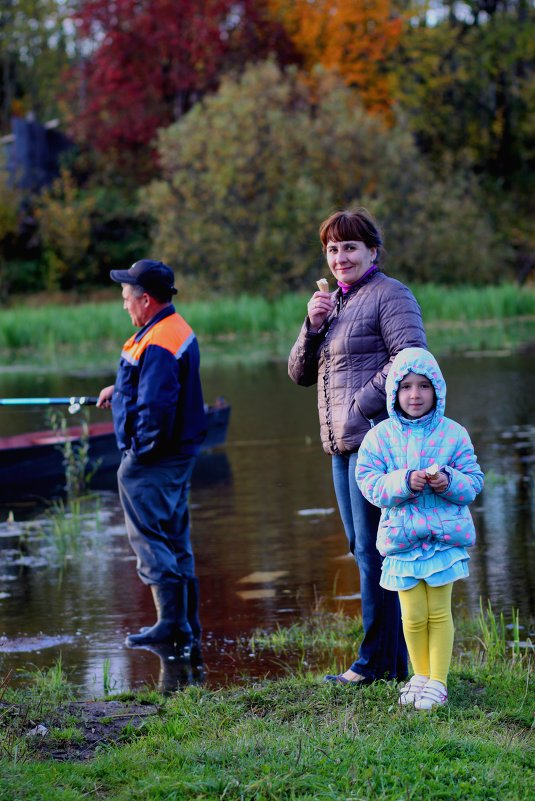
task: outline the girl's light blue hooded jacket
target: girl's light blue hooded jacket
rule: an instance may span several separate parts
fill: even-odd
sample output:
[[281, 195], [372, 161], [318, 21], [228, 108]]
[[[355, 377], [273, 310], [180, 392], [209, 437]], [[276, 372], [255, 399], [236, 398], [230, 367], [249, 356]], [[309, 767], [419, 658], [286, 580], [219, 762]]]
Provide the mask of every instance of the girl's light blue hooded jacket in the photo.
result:
[[[386, 400], [389, 417], [368, 432], [359, 450], [356, 472], [356, 477], [360, 490], [369, 501], [382, 509], [376, 547], [383, 556], [405, 553], [417, 548], [428, 550], [437, 545], [469, 547], [475, 543], [475, 529], [468, 506], [482, 489], [483, 477], [469, 435], [463, 426], [444, 416], [446, 385], [438, 364], [432, 354], [421, 348], [406, 348], [396, 355], [386, 381]], [[418, 419], [407, 419], [396, 404], [399, 383], [408, 372], [424, 375], [432, 382], [436, 396], [436, 406], [426, 415]], [[435, 493], [428, 484], [421, 492], [412, 492], [408, 482], [410, 471], [427, 468], [435, 463], [449, 476], [449, 486], [443, 493]]]

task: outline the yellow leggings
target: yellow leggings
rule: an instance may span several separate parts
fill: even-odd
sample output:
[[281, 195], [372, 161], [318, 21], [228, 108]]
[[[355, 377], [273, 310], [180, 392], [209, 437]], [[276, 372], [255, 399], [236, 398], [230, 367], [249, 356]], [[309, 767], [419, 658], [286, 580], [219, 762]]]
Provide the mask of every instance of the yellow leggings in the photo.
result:
[[454, 628], [451, 609], [451, 599], [453, 583], [437, 587], [431, 587], [422, 580], [414, 588], [404, 591], [399, 591], [403, 628], [408, 650], [414, 673], [427, 676], [446, 685], [453, 650]]

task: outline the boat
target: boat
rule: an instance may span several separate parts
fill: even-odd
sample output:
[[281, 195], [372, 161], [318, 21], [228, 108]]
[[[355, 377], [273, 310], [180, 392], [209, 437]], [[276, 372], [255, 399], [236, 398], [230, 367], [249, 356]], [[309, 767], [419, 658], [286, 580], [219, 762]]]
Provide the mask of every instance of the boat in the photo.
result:
[[[62, 490], [65, 484], [65, 472], [63, 446], [70, 441], [74, 446], [84, 440], [82, 425], [64, 428], [61, 432], [50, 430], [23, 433], [0, 438], [0, 501], [34, 497], [48, 497]], [[117, 445], [112, 421], [90, 422], [87, 429], [89, 472], [94, 471], [90, 484], [95, 488], [110, 488], [115, 486], [115, 474], [121, 458]], [[226, 440], [231, 408], [225, 400], [219, 398], [214, 404], [205, 406], [208, 425], [207, 434], [201, 446], [201, 452], [206, 453], [224, 444]]]

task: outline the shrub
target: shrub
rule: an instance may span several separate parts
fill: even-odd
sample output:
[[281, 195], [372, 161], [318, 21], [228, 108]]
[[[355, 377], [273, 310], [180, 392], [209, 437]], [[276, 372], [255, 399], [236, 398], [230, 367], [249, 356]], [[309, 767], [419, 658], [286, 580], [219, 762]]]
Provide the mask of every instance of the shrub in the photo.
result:
[[89, 262], [90, 234], [91, 227], [90, 216], [95, 204], [94, 198], [83, 193], [77, 186], [70, 172], [63, 168], [59, 178], [50, 189], [44, 192], [39, 199], [36, 215], [39, 221], [41, 237], [43, 242], [45, 259], [47, 264], [47, 281], [49, 289], [57, 288], [68, 289], [81, 283], [86, 284], [94, 272], [94, 266]]
[[273, 62], [248, 67], [239, 79], [227, 77], [216, 94], [204, 99], [178, 122], [159, 133], [158, 149], [164, 178], [144, 188], [139, 207], [152, 217], [153, 252], [170, 263], [186, 279], [199, 278], [214, 288], [275, 294], [282, 289], [297, 289], [311, 282], [324, 267], [317, 234], [319, 222], [335, 208], [365, 204], [384, 226], [391, 271], [404, 279], [445, 281], [458, 280], [483, 283], [502, 277], [510, 252], [497, 240], [480, 200], [477, 184], [454, 174], [437, 179], [418, 154], [414, 141], [400, 123], [390, 128], [363, 110], [355, 93], [329, 73], [319, 74], [315, 90], [300, 80], [296, 71], [282, 72]]

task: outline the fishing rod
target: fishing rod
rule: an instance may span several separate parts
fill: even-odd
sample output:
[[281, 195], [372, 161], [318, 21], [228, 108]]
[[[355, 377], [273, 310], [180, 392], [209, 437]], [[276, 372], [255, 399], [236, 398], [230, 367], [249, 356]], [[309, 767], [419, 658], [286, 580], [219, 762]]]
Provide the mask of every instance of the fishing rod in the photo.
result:
[[0, 398], [0, 406], [34, 406], [67, 405], [70, 414], [74, 414], [80, 410], [82, 406], [96, 405], [98, 401], [98, 397], [84, 396], [78, 396], [76, 397], [44, 397], [22, 398]]

